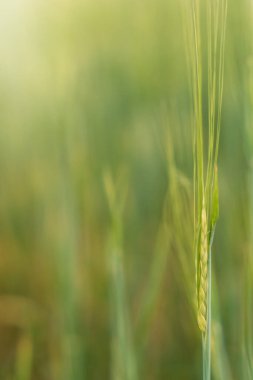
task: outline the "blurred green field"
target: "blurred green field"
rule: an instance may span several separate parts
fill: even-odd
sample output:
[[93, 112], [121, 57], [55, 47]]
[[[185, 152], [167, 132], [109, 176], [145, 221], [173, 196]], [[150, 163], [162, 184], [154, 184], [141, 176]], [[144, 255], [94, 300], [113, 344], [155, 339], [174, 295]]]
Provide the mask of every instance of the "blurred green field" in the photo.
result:
[[[181, 2], [161, 0], [83, 0], [10, 0], [0, 4], [0, 319], [0, 379], [7, 380], [156, 380], [160, 379], [187, 380], [201, 379], [201, 339], [194, 310], [194, 257], [192, 251], [192, 216], [184, 206], [192, 197], [192, 120], [187, 58]], [[252, 349], [253, 302], [251, 293], [253, 277], [252, 245], [253, 241], [253, 91], [252, 0], [229, 0], [226, 39], [224, 91], [219, 161], [220, 211], [213, 251], [213, 303], [212, 380], [252, 380]]]

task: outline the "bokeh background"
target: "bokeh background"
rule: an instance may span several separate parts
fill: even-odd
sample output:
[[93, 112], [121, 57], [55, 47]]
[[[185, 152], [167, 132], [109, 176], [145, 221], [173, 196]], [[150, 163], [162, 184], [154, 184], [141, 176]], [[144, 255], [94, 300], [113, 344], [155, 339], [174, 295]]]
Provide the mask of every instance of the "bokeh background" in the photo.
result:
[[[181, 3], [175, 0], [7, 0], [0, 5], [0, 380], [92, 380], [109, 379], [118, 380], [153, 379], [194, 380], [201, 378], [201, 340], [194, 311], [194, 277], [192, 199], [192, 120], [184, 20]], [[247, 318], [251, 271], [251, 213], [253, 201], [252, 158], [253, 149], [252, 94], [253, 89], [252, 74], [252, 1], [229, 0], [225, 60], [224, 95], [219, 166], [220, 190], [220, 214], [213, 251], [214, 281], [214, 308], [213, 379], [246, 379], [245, 348]]]

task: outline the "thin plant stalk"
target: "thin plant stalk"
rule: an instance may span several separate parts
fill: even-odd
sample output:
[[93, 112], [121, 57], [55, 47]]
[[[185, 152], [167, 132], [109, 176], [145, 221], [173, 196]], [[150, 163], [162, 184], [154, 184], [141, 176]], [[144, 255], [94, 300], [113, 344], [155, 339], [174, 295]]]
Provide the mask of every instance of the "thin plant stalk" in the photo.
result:
[[212, 297], [211, 290], [211, 277], [212, 273], [211, 266], [211, 249], [209, 253], [208, 272], [208, 283], [207, 304], [207, 327], [206, 334], [202, 334], [203, 357], [203, 373], [204, 377], [206, 380], [210, 380], [211, 372], [211, 324], [212, 316], [211, 301]]
[[113, 335], [111, 350], [112, 359], [111, 372], [111, 379], [114, 380], [120, 379], [125, 380], [138, 380], [137, 371], [136, 357], [133, 345], [132, 332], [127, 303], [126, 285], [124, 269], [123, 251], [123, 215], [126, 197], [126, 188], [125, 183], [115, 184], [113, 180], [110, 172], [105, 170], [104, 175], [104, 186], [110, 211], [111, 223], [111, 227], [108, 236], [108, 243], [107, 252], [110, 277], [111, 301], [112, 317], [111, 321], [112, 337]]

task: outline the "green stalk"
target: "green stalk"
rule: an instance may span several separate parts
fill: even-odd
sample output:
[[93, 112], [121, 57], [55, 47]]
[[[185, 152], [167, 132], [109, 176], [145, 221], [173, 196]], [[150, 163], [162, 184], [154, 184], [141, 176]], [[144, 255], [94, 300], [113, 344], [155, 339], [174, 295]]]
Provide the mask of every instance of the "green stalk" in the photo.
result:
[[111, 380], [138, 380], [136, 358], [133, 342], [131, 326], [128, 309], [126, 286], [123, 255], [124, 251], [123, 246], [123, 215], [126, 197], [126, 188], [125, 183], [120, 183], [120, 186], [116, 186], [109, 171], [105, 171], [104, 176], [104, 185], [110, 210], [111, 224], [110, 230], [108, 236], [108, 242], [107, 253], [110, 279], [111, 315], [112, 344], [111, 349], [112, 362], [111, 369]]
[[212, 286], [211, 275], [212, 277], [211, 258], [211, 247], [209, 252], [208, 267], [208, 283], [207, 304], [207, 329], [205, 334], [202, 334], [203, 362], [203, 380], [210, 380], [211, 378], [211, 333], [212, 313], [211, 302], [212, 298], [211, 296], [212, 292], [211, 288]]
[[203, 380], [211, 380], [211, 348], [212, 326], [212, 250], [213, 240], [215, 231], [215, 227], [212, 232], [209, 245], [208, 266], [208, 272], [207, 281], [208, 285], [207, 300], [207, 328], [205, 334], [202, 334], [203, 361]]

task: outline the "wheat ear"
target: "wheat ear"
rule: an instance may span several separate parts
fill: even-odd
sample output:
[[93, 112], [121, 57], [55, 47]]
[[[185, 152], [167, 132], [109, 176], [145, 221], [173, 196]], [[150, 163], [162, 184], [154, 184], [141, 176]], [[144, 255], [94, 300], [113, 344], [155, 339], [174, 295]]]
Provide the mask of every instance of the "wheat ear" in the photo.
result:
[[202, 213], [201, 218], [201, 231], [200, 254], [200, 264], [199, 262], [200, 279], [198, 295], [198, 323], [200, 330], [204, 333], [206, 332], [207, 322], [207, 303], [208, 281], [208, 248], [207, 225], [207, 217], [206, 213], [205, 202], [203, 201]]

